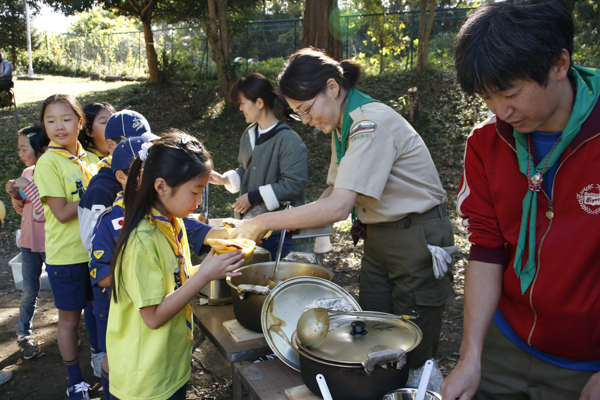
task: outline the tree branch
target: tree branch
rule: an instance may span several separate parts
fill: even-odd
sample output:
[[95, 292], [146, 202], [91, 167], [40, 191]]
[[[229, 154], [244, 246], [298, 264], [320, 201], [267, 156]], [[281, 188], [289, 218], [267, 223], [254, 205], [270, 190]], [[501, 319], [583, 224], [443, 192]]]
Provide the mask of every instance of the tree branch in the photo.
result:
[[[142, 8], [141, 13], [142, 17], [145, 17], [146, 14], [152, 14], [155, 8], [157, 1], [158, 0], [149, 0], [147, 4], [147, 5]], [[127, 1], [131, 1], [133, 0], [129, 0]]]
[[127, 0], [128, 3], [132, 6], [135, 11], [137, 15], [141, 16], [142, 15], [142, 11], [141, 9], [134, 0]]

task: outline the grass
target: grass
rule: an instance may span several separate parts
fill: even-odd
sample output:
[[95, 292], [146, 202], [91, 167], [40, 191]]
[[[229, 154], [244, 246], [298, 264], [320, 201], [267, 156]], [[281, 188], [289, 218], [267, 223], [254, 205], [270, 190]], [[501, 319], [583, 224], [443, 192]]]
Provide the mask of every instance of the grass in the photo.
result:
[[[81, 78], [46, 76], [44, 81], [14, 81], [18, 109], [0, 109], [0, 159], [4, 165], [0, 172], [0, 182], [20, 176], [23, 166], [16, 151], [17, 129], [39, 121], [40, 102], [54, 93], [70, 93], [76, 96], [82, 105], [97, 101], [108, 101], [118, 110], [128, 108], [142, 113], [148, 120], [154, 133], [162, 134], [173, 128], [184, 130], [200, 138], [212, 155], [216, 170], [221, 172], [238, 167], [237, 156], [240, 136], [246, 127], [243, 117], [235, 110], [222, 110], [217, 82], [212, 81], [199, 83], [161, 85], [133, 82], [117, 82], [109, 83]], [[406, 95], [409, 87], [418, 86], [422, 117], [413, 124], [428, 146], [450, 200], [449, 209], [454, 210], [462, 166], [465, 139], [474, 124], [484, 119], [487, 110], [481, 101], [465, 97], [458, 88], [451, 72], [434, 70], [425, 74], [407, 73], [363, 77], [357, 88], [392, 107], [408, 119], [409, 109]], [[305, 142], [309, 150], [309, 179], [307, 183], [307, 201], [316, 200], [324, 188], [331, 153], [329, 136], [294, 121], [292, 126]], [[230, 207], [237, 196], [228, 192], [222, 187], [212, 186], [210, 194], [210, 216], [215, 217], [232, 216]], [[7, 208], [4, 230], [12, 231], [18, 227], [20, 219], [11, 209], [9, 196], [3, 191], [0, 196]]]

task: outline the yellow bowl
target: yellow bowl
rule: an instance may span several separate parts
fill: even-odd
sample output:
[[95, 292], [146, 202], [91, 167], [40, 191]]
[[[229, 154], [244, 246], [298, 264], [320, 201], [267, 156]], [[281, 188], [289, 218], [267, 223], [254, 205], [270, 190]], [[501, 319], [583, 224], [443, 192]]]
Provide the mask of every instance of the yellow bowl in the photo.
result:
[[[255, 242], [251, 240], [247, 239], [228, 239], [234, 243], [238, 243], [243, 246], [242, 251], [244, 255], [243, 257], [246, 262], [252, 260], [255, 248]], [[215, 254], [222, 254], [238, 250], [234, 248], [222, 249], [215, 249]]]

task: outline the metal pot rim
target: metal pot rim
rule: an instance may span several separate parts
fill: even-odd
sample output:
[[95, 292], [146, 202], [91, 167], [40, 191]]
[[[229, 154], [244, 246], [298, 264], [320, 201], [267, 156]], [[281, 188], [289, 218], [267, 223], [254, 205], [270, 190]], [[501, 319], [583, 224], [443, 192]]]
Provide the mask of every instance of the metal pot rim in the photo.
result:
[[342, 368], [363, 369], [363, 366], [360, 364], [352, 364], [338, 363], [331, 361], [318, 358], [306, 352], [304, 348], [299, 344], [299, 340], [297, 337], [297, 333], [295, 330], [293, 334], [292, 333], [291, 343], [294, 350], [298, 355], [302, 354], [306, 358], [319, 363], [325, 365]]
[[[304, 311], [304, 307], [313, 301], [322, 298], [345, 298], [357, 312], [361, 310], [360, 306], [354, 298], [340, 286], [330, 281], [321, 278], [309, 276], [299, 276], [285, 280], [274, 288], [267, 296], [263, 304], [261, 315], [261, 326], [267, 342], [275, 354], [286, 364], [297, 371], [300, 371], [299, 362], [297, 354], [293, 349], [290, 338], [296, 329], [298, 319]], [[302, 301], [298, 304], [293, 297], [302, 292]], [[276, 321], [287, 318], [284, 314], [289, 314], [285, 324]], [[278, 333], [272, 327], [283, 331]], [[284, 292], [285, 296], [279, 297]]]
[[[284, 266], [283, 267], [291, 265], [308, 265], [312, 267], [318, 267], [324, 271], [328, 272], [330, 275], [330, 282], [333, 278], [333, 272], [323, 266], [318, 264], [304, 263], [300, 262], [280, 261], [280, 267]], [[270, 265], [274, 267], [275, 261], [267, 261], [269, 262], [264, 262], [251, 264], [243, 266], [235, 270], [234, 272], [244, 272], [244, 270], [263, 265]], [[237, 286], [232, 283], [233, 278], [228, 276], [226, 279], [226, 283], [233, 289], [237, 291]]]
[[[298, 340], [298, 345], [304, 352], [322, 360], [345, 365], [358, 365], [366, 358], [368, 354], [373, 352], [373, 346], [390, 345], [379, 349], [383, 350], [390, 349], [401, 349], [409, 353], [417, 347], [422, 340], [422, 331], [416, 324], [411, 321], [396, 318], [392, 315], [387, 316], [381, 313], [372, 313], [368, 311], [360, 311], [346, 314], [342, 313], [330, 315], [330, 328], [326, 340], [316, 348], [309, 348], [305, 346]], [[383, 326], [384, 336], [370, 336], [374, 333], [368, 333], [357, 342], [348, 342], [352, 337], [350, 324], [360, 320], [372, 327]], [[338, 347], [338, 343], [345, 343], [343, 347]]]

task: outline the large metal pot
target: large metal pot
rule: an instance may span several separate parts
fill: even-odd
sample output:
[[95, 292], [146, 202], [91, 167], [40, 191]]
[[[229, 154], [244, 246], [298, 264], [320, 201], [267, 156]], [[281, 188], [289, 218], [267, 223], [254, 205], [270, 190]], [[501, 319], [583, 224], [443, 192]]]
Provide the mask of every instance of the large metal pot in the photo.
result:
[[331, 281], [333, 278], [333, 272], [324, 267], [315, 264], [291, 262], [280, 262], [276, 276], [272, 278], [275, 262], [265, 262], [244, 266], [236, 271], [242, 272], [241, 276], [226, 278], [227, 284], [231, 287], [234, 312], [236, 318], [241, 325], [256, 332], [262, 332], [261, 323], [261, 313], [265, 297], [264, 295], [252, 293], [246, 293], [242, 295], [238, 294], [237, 286], [241, 284], [246, 284], [262, 286], [268, 286], [268, 278], [282, 281], [299, 276], [311, 276], [325, 279]]
[[[404, 350], [409, 358], [411, 352], [422, 340], [422, 331], [411, 322], [398, 319], [367, 316], [331, 315], [330, 330], [323, 344], [315, 348], [306, 348], [299, 340], [295, 332], [291, 341], [294, 349], [299, 355], [301, 375], [306, 386], [315, 394], [321, 395], [315, 376], [321, 373], [325, 378], [333, 399], [356, 400], [377, 400], [390, 391], [403, 387], [408, 379], [409, 369], [409, 360], [399, 369], [394, 367], [384, 368], [378, 366], [368, 375], [361, 363], [369, 356], [381, 351], [397, 349]], [[360, 328], [357, 332], [354, 325], [358, 325]]]

